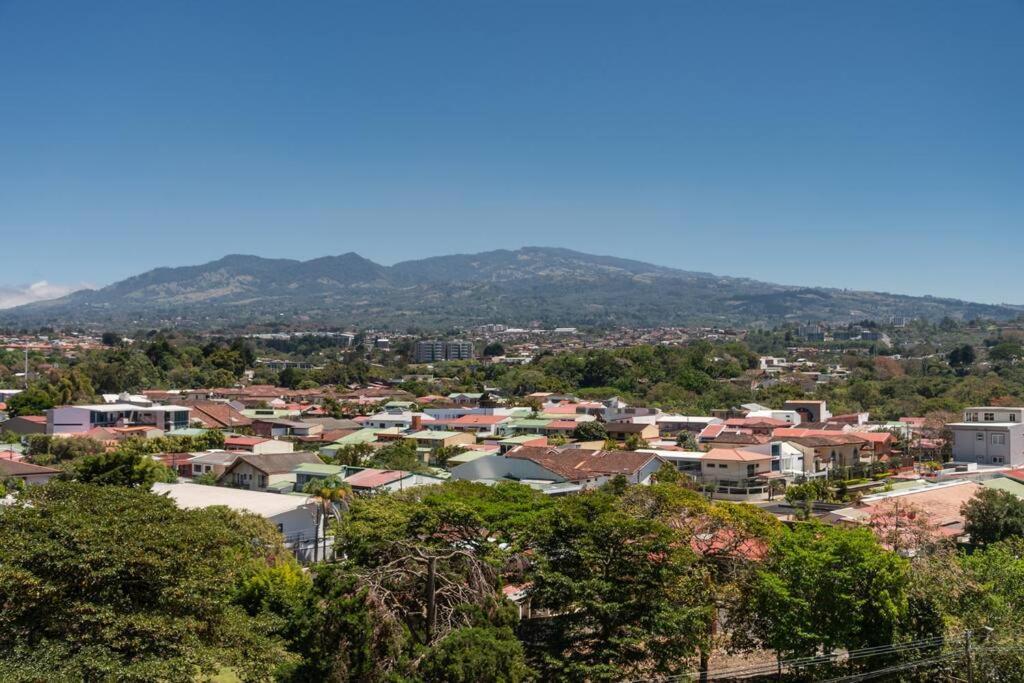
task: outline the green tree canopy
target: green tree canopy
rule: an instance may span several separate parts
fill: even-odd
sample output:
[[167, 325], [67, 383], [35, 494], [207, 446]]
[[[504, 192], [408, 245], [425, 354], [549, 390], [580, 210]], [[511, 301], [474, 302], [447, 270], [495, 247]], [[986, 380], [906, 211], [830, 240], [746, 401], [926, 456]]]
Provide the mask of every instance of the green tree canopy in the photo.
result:
[[73, 482], [53, 482], [43, 487], [29, 487], [16, 504], [0, 507], [0, 602], [5, 606], [0, 623], [0, 664], [9, 680], [53, 680], [194, 681], [201, 675], [213, 675], [226, 666], [249, 679], [265, 678], [277, 662], [288, 658], [277, 640], [271, 637], [267, 626], [231, 603], [232, 588], [242, 573], [280, 553], [279, 536], [264, 520], [219, 509], [181, 510], [169, 499], [136, 489], [92, 486]]
[[767, 558], [744, 591], [745, 597], [736, 621], [746, 621], [754, 635], [766, 646], [786, 656], [807, 656], [822, 650], [830, 652], [843, 648], [854, 649], [887, 644], [896, 640], [907, 611], [908, 562], [882, 548], [870, 530], [864, 528], [850, 529], [807, 523], [776, 537]]

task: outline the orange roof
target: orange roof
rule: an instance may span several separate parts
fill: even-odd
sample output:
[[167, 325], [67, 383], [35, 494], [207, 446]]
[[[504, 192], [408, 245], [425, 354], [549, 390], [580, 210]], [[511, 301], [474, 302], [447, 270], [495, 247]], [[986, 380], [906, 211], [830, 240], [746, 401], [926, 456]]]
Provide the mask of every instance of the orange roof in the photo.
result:
[[558, 415], [558, 414], [565, 415], [573, 415], [577, 413], [577, 404], [566, 404], [564, 403], [544, 408], [542, 412], [547, 414]]
[[893, 441], [895, 438], [891, 432], [858, 432], [856, 431], [848, 433], [874, 443], [885, 443]]
[[790, 427], [781, 427], [773, 430], [773, 437], [778, 438], [815, 436], [821, 434], [820, 430], [814, 430], [802, 428]]
[[744, 462], [767, 460], [772, 460], [771, 454], [765, 454], [738, 448], [713, 448], [701, 456], [703, 460], [714, 460]]

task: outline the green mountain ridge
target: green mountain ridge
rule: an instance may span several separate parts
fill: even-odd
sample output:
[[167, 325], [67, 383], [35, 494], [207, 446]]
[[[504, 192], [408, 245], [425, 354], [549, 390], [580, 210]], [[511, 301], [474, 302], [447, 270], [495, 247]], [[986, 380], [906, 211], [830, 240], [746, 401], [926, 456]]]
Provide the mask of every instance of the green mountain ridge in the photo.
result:
[[64, 297], [0, 311], [0, 324], [25, 326], [42, 324], [121, 325], [176, 325], [203, 328], [274, 322], [310, 321], [320, 325], [364, 325], [425, 328], [490, 323], [560, 325], [770, 325], [785, 321], [822, 321], [887, 320], [890, 316], [1010, 319], [1019, 316], [1024, 307], [973, 303], [960, 300], [824, 288], [795, 287], [671, 268], [609, 256], [597, 256], [560, 248], [531, 247], [432, 257], [383, 266], [351, 252], [304, 261], [233, 254], [202, 265], [158, 268], [97, 289], [79, 291]]

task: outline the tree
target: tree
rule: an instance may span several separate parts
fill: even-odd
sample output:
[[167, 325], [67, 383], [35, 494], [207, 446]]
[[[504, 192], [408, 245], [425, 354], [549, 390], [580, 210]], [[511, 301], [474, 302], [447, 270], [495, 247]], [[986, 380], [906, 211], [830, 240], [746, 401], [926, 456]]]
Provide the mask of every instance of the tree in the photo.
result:
[[122, 342], [122, 336], [117, 333], [108, 331], [103, 333], [101, 337], [101, 343], [106, 346], [110, 347], [119, 346]]
[[450, 446], [445, 446], [434, 449], [431, 453], [432, 461], [439, 467], [446, 467], [450, 458], [465, 452], [467, 449], [461, 445], [452, 445]]
[[0, 655], [5, 677], [15, 680], [159, 680], [189, 682], [216, 674], [226, 667], [251, 680], [267, 678], [276, 663], [289, 657], [263, 621], [252, 618], [231, 601], [234, 584], [245, 572], [283, 554], [279, 534], [262, 519], [221, 509], [183, 510], [167, 498], [136, 489], [117, 489], [70, 482], [51, 482], [45, 486], [29, 487], [13, 505], [0, 506], [0, 602], [5, 606], [0, 625]]
[[487, 357], [504, 356], [506, 352], [504, 346], [499, 342], [495, 341], [486, 345], [483, 350], [483, 356]]
[[976, 359], [976, 354], [974, 348], [969, 344], [965, 344], [955, 348], [948, 354], [948, 360], [951, 366], [958, 368], [963, 368], [972, 365]]
[[455, 630], [431, 648], [420, 666], [419, 671], [425, 683], [476, 683], [480, 682], [505, 683], [518, 683], [529, 679], [531, 672], [526, 664], [522, 646], [509, 628], [491, 628], [469, 627]]
[[612, 490], [603, 490], [588, 495], [563, 498], [537, 524], [532, 544], [537, 562], [529, 575], [536, 607], [549, 610], [553, 617], [528, 621], [522, 627], [529, 657], [544, 678], [584, 680], [650, 677], [684, 671], [704, 641], [712, 606], [693, 552], [666, 523], [626, 511]]
[[177, 478], [174, 472], [148, 455], [118, 451], [86, 456], [74, 463], [74, 476], [79, 481], [92, 484], [131, 487], [136, 487], [148, 490], [154, 482], [174, 482]]
[[85, 456], [98, 454], [104, 452], [104, 447], [102, 443], [94, 439], [86, 437], [63, 437], [39, 434], [28, 435], [28, 451], [31, 461], [36, 464], [44, 465], [75, 460]]
[[331, 455], [323, 458], [332, 464], [344, 466], [363, 466], [366, 460], [370, 459], [375, 452], [374, 447], [367, 443], [357, 443], [344, 445], [336, 449], [331, 449]]
[[1010, 492], [989, 488], [982, 488], [972, 499], [963, 504], [961, 511], [965, 520], [965, 530], [973, 544], [982, 546], [994, 543], [1011, 537], [1024, 536], [1024, 502]]
[[689, 451], [699, 451], [700, 449], [696, 439], [692, 433], [683, 429], [677, 436], [676, 445]]
[[643, 448], [647, 448], [648, 444], [639, 434], [630, 434], [627, 438], [624, 444], [626, 450], [635, 451]]
[[409, 439], [403, 439], [389, 444], [377, 450], [368, 464], [372, 467], [405, 471], [420, 472], [429, 471], [416, 450], [416, 441]]
[[871, 531], [865, 528], [850, 529], [807, 523], [781, 534], [774, 539], [766, 559], [742, 592], [744, 596], [734, 615], [736, 624], [745, 624], [755, 638], [784, 657], [809, 656], [823, 651], [829, 653], [843, 648], [854, 649], [884, 645], [895, 641], [907, 612], [908, 562], [881, 547]]
[[11, 397], [7, 402], [7, 410], [11, 416], [40, 415], [56, 405], [56, 400], [52, 392], [42, 386], [34, 385]]
[[603, 423], [596, 421], [579, 422], [572, 433], [573, 439], [579, 441], [605, 441], [608, 437], [607, 429]]
[[341, 510], [347, 509], [348, 502], [352, 495], [351, 487], [335, 477], [322, 478], [324, 479], [315, 478], [308, 482], [304, 489], [305, 493], [311, 494], [313, 501], [317, 503], [317, 517], [316, 522], [317, 536], [314, 548], [314, 562], [320, 558], [320, 548], [323, 543], [323, 556], [326, 560], [326, 535], [328, 520], [335, 519]]

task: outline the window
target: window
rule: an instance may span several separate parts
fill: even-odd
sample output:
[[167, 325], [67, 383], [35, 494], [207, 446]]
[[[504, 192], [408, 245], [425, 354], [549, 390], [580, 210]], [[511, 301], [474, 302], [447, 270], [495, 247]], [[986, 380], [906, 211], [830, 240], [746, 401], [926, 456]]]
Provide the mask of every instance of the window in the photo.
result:
[[989, 422], [994, 421], [995, 418], [994, 413], [988, 412], [984, 414], [984, 420]]
[[976, 434], [976, 440], [981, 441], [985, 440], [984, 439], [984, 433], [980, 432], [979, 432], [977, 433]]
[[727, 464], [721, 463], [717, 465], [719, 469], [727, 469]]
[[1005, 445], [1006, 441], [1006, 435], [997, 433], [992, 435], [992, 439], [991, 440], [992, 444], [997, 445]]
[[1017, 420], [1017, 414], [1015, 413], [1010, 413], [1009, 416], [1009, 421], [1012, 422], [1016, 422]]
[[992, 460], [994, 464], [1000, 464], [1004, 462], [1004, 458], [1001, 456], [993, 456]]

